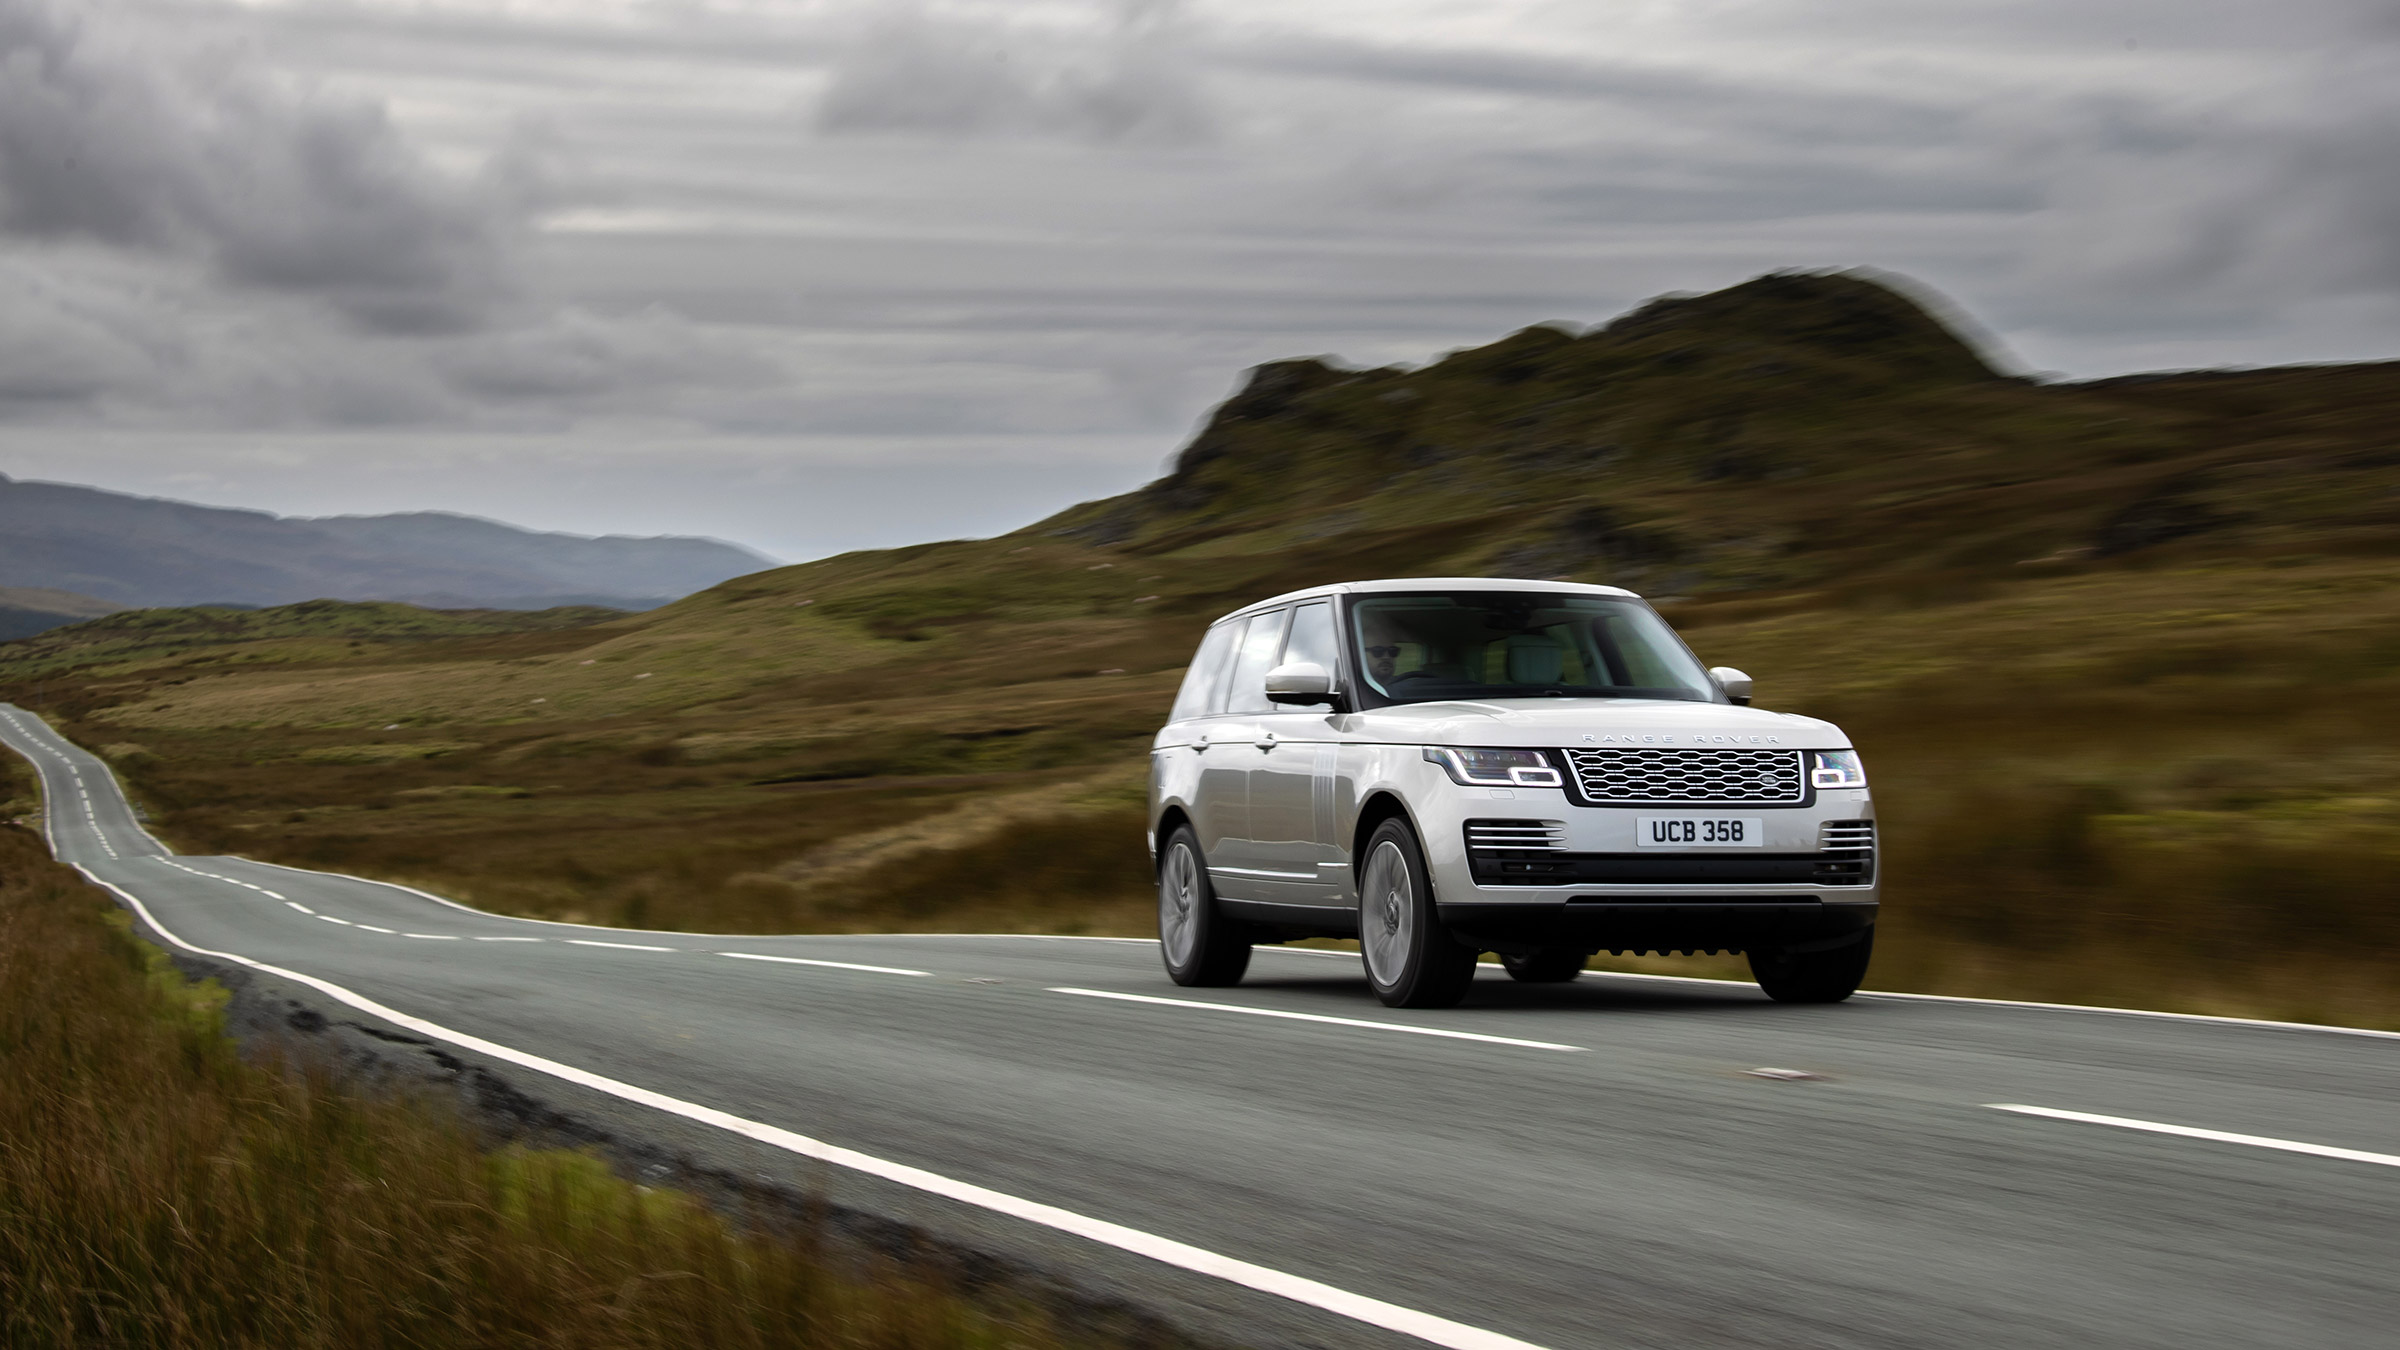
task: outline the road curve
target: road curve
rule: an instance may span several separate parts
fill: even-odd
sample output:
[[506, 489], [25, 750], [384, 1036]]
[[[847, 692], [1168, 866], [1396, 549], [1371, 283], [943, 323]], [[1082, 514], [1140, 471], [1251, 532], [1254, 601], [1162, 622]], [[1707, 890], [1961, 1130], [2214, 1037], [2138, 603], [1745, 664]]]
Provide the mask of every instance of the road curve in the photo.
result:
[[722, 1165], [783, 1180], [1120, 1291], [1216, 1340], [1311, 1346], [1589, 1347], [1814, 1346], [2346, 1347], [2391, 1343], [2400, 1281], [2400, 1036], [1872, 994], [1829, 1009], [1773, 1006], [1750, 985], [1589, 975], [1570, 986], [1516, 986], [1485, 969], [1464, 1006], [1434, 1014], [1387, 1010], [1369, 999], [1353, 958], [1264, 948], [1239, 989], [1177, 990], [1142, 942], [987, 936], [726, 937], [586, 928], [495, 917], [401, 887], [228, 857], [176, 857], [143, 831], [106, 766], [22, 710], [0, 704], [0, 738], [41, 771], [52, 850], [128, 901], [163, 939], [332, 996], [372, 1023], [444, 1042], [553, 1100]]

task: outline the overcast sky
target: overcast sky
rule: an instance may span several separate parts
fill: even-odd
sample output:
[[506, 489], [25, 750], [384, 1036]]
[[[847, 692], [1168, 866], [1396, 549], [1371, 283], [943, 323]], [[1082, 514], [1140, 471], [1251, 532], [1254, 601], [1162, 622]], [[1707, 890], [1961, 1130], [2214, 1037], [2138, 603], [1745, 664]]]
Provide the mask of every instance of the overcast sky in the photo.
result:
[[1248, 364], [1309, 353], [1365, 364], [1424, 361], [1542, 320], [1600, 321], [1658, 292], [1712, 289], [1773, 268], [1870, 265], [1913, 276], [1963, 305], [2023, 368], [2086, 376], [2147, 368], [2400, 357], [2400, 5], [2382, 0], [1023, 0], [250, 0], [0, 0], [0, 471], [295, 514], [447, 508], [575, 532], [712, 533], [785, 558], [1000, 530], [1148, 479]]

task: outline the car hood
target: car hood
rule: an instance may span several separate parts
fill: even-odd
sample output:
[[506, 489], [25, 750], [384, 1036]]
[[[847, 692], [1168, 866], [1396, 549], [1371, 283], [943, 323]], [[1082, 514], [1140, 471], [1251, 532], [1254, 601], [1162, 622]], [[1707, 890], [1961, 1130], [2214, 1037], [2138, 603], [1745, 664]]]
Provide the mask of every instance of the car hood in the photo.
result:
[[1811, 749], [1849, 749], [1849, 739], [1837, 726], [1823, 720], [1741, 706], [1680, 701], [1550, 698], [1534, 700], [1481, 700], [1412, 704], [1376, 709], [1334, 718], [1345, 737], [1382, 742], [1469, 746], [1580, 747], [1598, 745], [1638, 746], [1769, 745]]

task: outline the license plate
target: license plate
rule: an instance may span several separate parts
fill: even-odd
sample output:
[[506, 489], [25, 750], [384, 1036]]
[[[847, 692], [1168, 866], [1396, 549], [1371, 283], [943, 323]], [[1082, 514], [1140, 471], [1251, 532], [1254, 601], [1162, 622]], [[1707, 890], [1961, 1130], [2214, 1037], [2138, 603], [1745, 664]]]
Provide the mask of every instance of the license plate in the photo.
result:
[[1763, 817], [1665, 816], [1646, 815], [1637, 817], [1637, 845], [1643, 848], [1680, 849], [1735, 847], [1762, 847], [1764, 838]]

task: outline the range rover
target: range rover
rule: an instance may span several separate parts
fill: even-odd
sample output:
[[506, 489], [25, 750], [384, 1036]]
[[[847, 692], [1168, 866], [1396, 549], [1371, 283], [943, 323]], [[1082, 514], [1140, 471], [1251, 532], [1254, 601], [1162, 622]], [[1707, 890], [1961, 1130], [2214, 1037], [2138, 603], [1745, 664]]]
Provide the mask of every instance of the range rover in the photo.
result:
[[1462, 998], [1485, 951], [1521, 982], [1571, 981], [1594, 952], [1744, 953], [1761, 988], [1779, 1002], [1836, 1002], [1864, 979], [1879, 907], [1874, 812], [1861, 760], [1840, 729], [1825, 721], [1750, 707], [1751, 679], [1732, 668], [1705, 669], [1652, 606], [1628, 590], [1588, 584], [1473, 578], [1358, 581], [1288, 593], [1241, 608], [1208, 628], [1153, 750], [1149, 805], [1162, 954], [1169, 976], [1183, 986], [1238, 983], [1256, 945], [1316, 936], [1358, 938], [1368, 984], [1388, 1006], [1447, 1007]]

